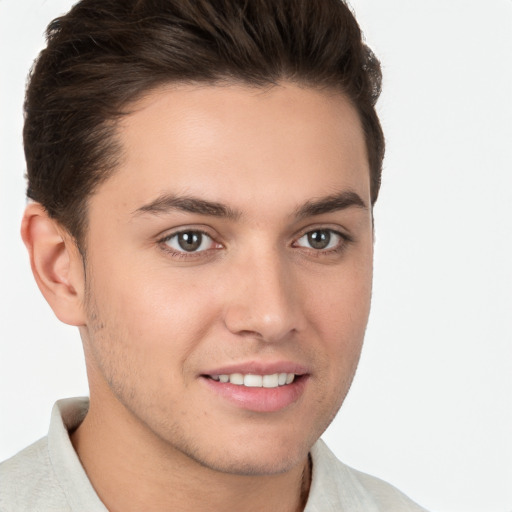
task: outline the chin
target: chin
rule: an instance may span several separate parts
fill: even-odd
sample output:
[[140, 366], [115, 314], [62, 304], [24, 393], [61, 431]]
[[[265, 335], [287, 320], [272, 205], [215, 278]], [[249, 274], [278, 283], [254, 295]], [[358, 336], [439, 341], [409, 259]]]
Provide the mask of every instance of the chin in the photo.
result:
[[[221, 442], [213, 446], [203, 447], [196, 445], [192, 446], [188, 445], [176, 446], [187, 458], [194, 461], [204, 467], [222, 473], [244, 476], [270, 476], [285, 473], [304, 463], [312, 445], [302, 440], [292, 443], [289, 439], [286, 443], [279, 437], [269, 437], [259, 443], [257, 438], [250, 442], [241, 443], [236, 441], [227, 446], [223, 446]], [[216, 438], [212, 437], [211, 442]]]
[[289, 454], [276, 457], [274, 453], [270, 453], [266, 456], [261, 453], [253, 456], [224, 457], [213, 460], [201, 459], [196, 459], [201, 465], [217, 472], [242, 476], [271, 476], [286, 473], [305, 461], [308, 454], [308, 449], [299, 457], [297, 453], [292, 456]]

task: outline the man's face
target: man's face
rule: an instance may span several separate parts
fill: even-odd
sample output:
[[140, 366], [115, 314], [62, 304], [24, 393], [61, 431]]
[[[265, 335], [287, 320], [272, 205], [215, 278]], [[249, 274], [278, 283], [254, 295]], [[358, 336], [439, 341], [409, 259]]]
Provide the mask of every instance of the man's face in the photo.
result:
[[285, 471], [301, 462], [338, 411], [352, 381], [360, 352], [370, 306], [373, 244], [368, 165], [362, 128], [355, 110], [342, 95], [284, 83], [266, 90], [235, 86], [173, 86], [153, 92], [140, 101], [122, 121], [118, 133], [125, 155], [116, 173], [100, 187], [90, 201], [87, 243], [87, 325], [81, 328], [90, 379], [91, 406], [108, 418], [120, 403], [126, 417], [117, 413], [110, 421], [127, 424], [127, 418], [174, 453], [180, 453], [208, 467], [227, 472], [246, 474], [270, 474]]

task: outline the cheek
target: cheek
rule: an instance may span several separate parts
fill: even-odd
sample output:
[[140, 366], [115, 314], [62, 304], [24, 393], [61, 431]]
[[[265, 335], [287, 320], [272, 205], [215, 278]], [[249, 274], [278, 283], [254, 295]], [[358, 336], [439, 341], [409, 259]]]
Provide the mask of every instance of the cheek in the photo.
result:
[[364, 338], [370, 310], [372, 285], [372, 262], [371, 251], [368, 251], [354, 259], [354, 263], [341, 267], [327, 279], [323, 281], [323, 286], [314, 288], [314, 292], [310, 292], [307, 307], [307, 313], [310, 319], [309, 323], [315, 331], [315, 337], [320, 345], [318, 353], [323, 354], [325, 358], [323, 366], [326, 374], [326, 379], [330, 381], [332, 390], [343, 398], [356, 370]]
[[357, 342], [364, 334], [370, 309], [372, 288], [372, 260], [370, 254], [357, 259], [354, 264], [339, 268], [322, 281], [322, 286], [306, 285], [310, 291], [306, 296], [310, 296], [309, 307], [312, 317], [316, 318], [315, 325], [323, 332], [322, 338], [327, 339], [337, 338], [349, 343], [353, 340]]
[[183, 410], [181, 398], [195, 376], [186, 363], [203, 336], [205, 311], [193, 297], [192, 290], [170, 279], [156, 278], [147, 272], [134, 272], [130, 274], [111, 272], [108, 279], [96, 275], [91, 287], [90, 317], [94, 317], [88, 339], [92, 357], [88, 362], [94, 366], [99, 388], [106, 385], [117, 399], [126, 405], [139, 416], [147, 419], [156, 428], [167, 429], [171, 410]]
[[[103, 311], [107, 311], [109, 316], [116, 319], [116, 323], [122, 323], [130, 334], [130, 338], [146, 343], [167, 343], [172, 339], [178, 339], [202, 327], [201, 319], [206, 320], [209, 313], [208, 305], [211, 301], [208, 293], [197, 279], [191, 279], [165, 268], [153, 268], [149, 265], [132, 266], [128, 272], [120, 268], [109, 274], [96, 288], [96, 296]], [[97, 277], [95, 282], [101, 281]]]
[[178, 279], [171, 272], [150, 270], [146, 267], [138, 267], [132, 263], [129, 267], [121, 264], [101, 274], [96, 264], [90, 291], [91, 301], [91, 311], [93, 331], [89, 337], [95, 353], [95, 358], [105, 378], [118, 395], [136, 394], [145, 396], [143, 400], [151, 401], [153, 396], [160, 396], [164, 390], [180, 389], [183, 385], [182, 374], [188, 372], [186, 362], [205, 335], [215, 314], [212, 302], [205, 290], [199, 290], [199, 284], [194, 281]]

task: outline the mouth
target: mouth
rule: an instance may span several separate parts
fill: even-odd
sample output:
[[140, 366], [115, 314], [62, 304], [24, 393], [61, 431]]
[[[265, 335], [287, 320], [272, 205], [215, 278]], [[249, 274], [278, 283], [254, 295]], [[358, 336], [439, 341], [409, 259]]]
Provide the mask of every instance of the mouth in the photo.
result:
[[242, 386], [252, 388], [275, 388], [292, 384], [296, 379], [302, 376], [294, 373], [289, 373], [281, 372], [283, 373], [263, 374], [263, 375], [247, 373], [248, 374], [236, 373], [215, 375], [205, 375], [205, 377], [221, 383], [229, 383], [238, 386]]
[[299, 400], [308, 386], [309, 374], [302, 368], [295, 365], [283, 365], [289, 368], [281, 368], [280, 372], [277, 367], [265, 369], [252, 364], [253, 368], [244, 369], [237, 368], [218, 370], [200, 376], [212, 394], [224, 402], [243, 410], [265, 413], [278, 412], [291, 406]]

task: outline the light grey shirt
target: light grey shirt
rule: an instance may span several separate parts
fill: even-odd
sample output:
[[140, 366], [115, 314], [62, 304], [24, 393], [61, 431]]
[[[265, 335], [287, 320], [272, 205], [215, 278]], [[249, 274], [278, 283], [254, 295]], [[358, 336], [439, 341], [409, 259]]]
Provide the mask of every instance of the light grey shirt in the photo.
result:
[[[72, 398], [58, 401], [53, 408], [48, 436], [35, 443], [0, 465], [0, 512], [108, 512], [89, 481], [69, 438], [68, 431], [73, 430], [80, 424], [88, 410], [88, 398]], [[394, 487], [376, 478], [352, 469], [339, 461], [320, 439], [312, 448], [311, 453], [313, 465], [312, 480], [308, 501], [304, 512], [426, 512], [414, 503]]]

